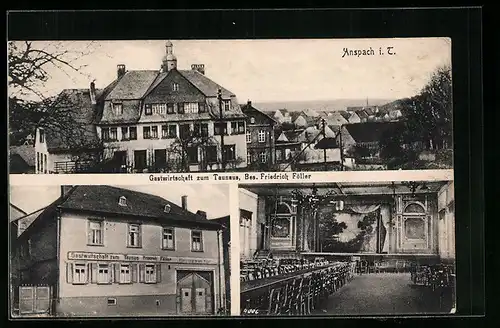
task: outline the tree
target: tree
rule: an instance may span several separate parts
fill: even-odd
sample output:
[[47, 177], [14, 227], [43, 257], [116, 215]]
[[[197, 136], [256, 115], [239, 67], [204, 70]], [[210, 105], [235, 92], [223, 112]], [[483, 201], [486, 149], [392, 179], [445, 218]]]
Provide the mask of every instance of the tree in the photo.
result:
[[[85, 65], [79, 65], [79, 60], [93, 51], [93, 42], [85, 44], [82, 50], [66, 42], [8, 41], [8, 82], [9, 104], [9, 116], [10, 132], [21, 131], [27, 134], [32, 133], [39, 127], [51, 128], [55, 126], [57, 130], [62, 126], [67, 126], [62, 130], [69, 130], [67, 123], [77, 123], [74, 118], [68, 117], [68, 113], [73, 105], [66, 96], [54, 96], [48, 95], [44, 88], [47, 82], [55, 75], [62, 73], [68, 76], [73, 73], [84, 74], [83, 70]], [[79, 124], [74, 125], [76, 129]]]
[[423, 88], [420, 93], [413, 97], [400, 100], [402, 115], [403, 113], [402, 125], [397, 132], [392, 133], [381, 140], [381, 157], [390, 162], [393, 168], [411, 166], [410, 163], [414, 162], [422, 150], [432, 150], [449, 148], [452, 144], [452, 87], [451, 70], [450, 66], [441, 66], [431, 76], [429, 81]]

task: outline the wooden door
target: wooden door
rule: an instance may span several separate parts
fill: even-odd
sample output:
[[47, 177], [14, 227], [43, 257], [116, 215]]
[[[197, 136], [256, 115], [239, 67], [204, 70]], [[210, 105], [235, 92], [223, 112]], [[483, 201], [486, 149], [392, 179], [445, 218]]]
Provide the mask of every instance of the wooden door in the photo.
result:
[[184, 313], [192, 313], [192, 288], [181, 288], [181, 312]]
[[182, 277], [182, 278], [178, 280], [178, 291], [180, 298], [180, 310], [181, 314], [213, 314], [212, 293], [212, 276], [211, 272], [178, 272], [178, 275]]

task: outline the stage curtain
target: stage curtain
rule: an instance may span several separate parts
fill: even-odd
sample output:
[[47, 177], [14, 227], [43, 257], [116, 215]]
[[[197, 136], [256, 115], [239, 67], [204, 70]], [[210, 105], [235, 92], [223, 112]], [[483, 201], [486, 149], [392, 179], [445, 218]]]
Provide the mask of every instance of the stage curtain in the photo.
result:
[[377, 205], [351, 205], [350, 204], [349, 209], [356, 213], [361, 214], [368, 214], [373, 212], [379, 209], [381, 205], [379, 204]]

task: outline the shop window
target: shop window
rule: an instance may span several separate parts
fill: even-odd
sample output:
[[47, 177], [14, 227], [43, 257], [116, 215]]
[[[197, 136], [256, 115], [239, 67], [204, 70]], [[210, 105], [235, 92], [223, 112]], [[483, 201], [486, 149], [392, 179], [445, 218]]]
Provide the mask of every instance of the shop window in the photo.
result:
[[145, 282], [148, 283], [156, 283], [156, 266], [152, 264], [148, 264], [146, 265], [145, 266]]
[[141, 228], [139, 224], [129, 224], [128, 227], [128, 247], [141, 247]]
[[191, 234], [191, 250], [194, 251], [201, 252], [203, 251], [203, 247], [202, 232], [200, 231], [192, 231]]
[[97, 273], [97, 283], [104, 284], [106, 284], [110, 282], [110, 278], [109, 265], [107, 264], [98, 264]]
[[87, 282], [87, 264], [75, 263], [73, 266], [73, 279], [72, 283], [75, 284], [86, 284]]
[[174, 241], [174, 229], [172, 228], [163, 228], [162, 241], [162, 248], [168, 250], [174, 250], [175, 246]]
[[128, 264], [122, 264], [120, 265], [119, 276], [119, 283], [131, 283], [131, 274], [130, 265]]
[[89, 220], [88, 223], [88, 243], [89, 245], [93, 245], [102, 246], [103, 244], [103, 221], [99, 220]]

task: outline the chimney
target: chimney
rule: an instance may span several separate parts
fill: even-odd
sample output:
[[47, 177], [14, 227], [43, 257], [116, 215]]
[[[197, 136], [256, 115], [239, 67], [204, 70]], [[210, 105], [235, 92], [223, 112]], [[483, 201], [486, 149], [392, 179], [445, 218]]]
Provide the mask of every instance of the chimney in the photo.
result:
[[202, 74], [205, 75], [205, 68], [204, 64], [192, 64], [191, 67], [191, 69], [197, 71]]
[[196, 212], [197, 215], [206, 219], [207, 217], [207, 213], [205, 211], [199, 210]]
[[61, 197], [65, 197], [72, 188], [74, 186], [70, 185], [61, 185]]
[[252, 103], [249, 99], [247, 102], [247, 106], [250, 107], [252, 106]]
[[121, 64], [117, 65], [117, 78], [121, 78], [125, 73], [126, 72], [126, 68], [124, 64]]
[[96, 105], [96, 94], [95, 83], [92, 81], [90, 84], [90, 96], [92, 105]]
[[181, 198], [182, 209], [183, 208], [185, 210], [187, 210], [187, 195], [183, 195]]

